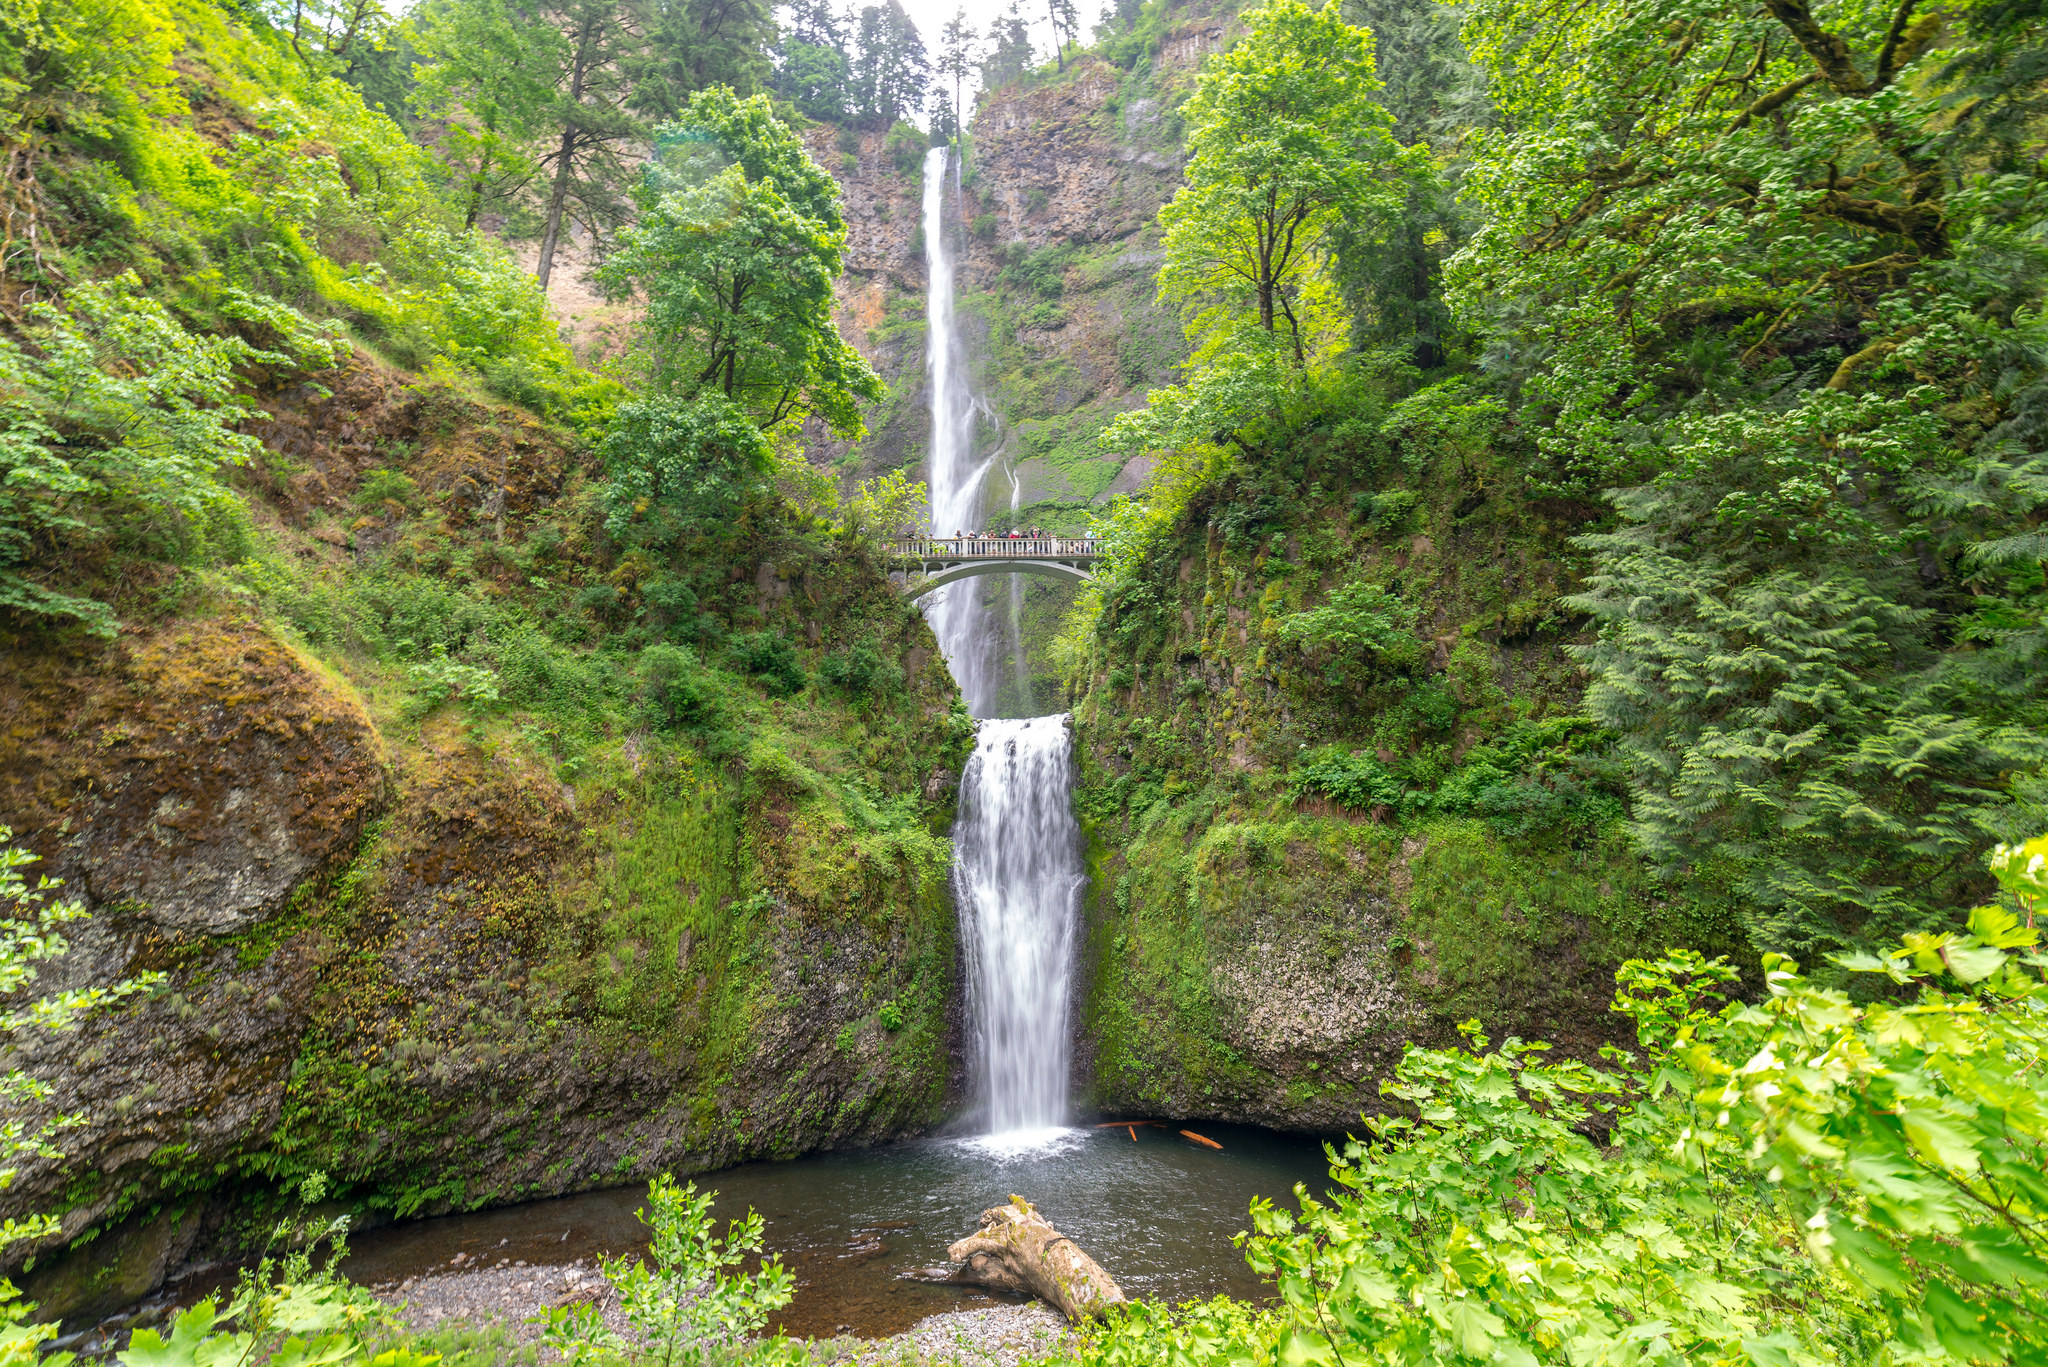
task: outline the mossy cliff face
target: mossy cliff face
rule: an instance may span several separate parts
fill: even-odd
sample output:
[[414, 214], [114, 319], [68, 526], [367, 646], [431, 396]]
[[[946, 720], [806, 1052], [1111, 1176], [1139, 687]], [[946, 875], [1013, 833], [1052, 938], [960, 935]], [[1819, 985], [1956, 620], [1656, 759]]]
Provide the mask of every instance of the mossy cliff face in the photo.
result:
[[1179, 319], [1153, 302], [1161, 258], [1156, 213], [1180, 186], [1183, 151], [1179, 113], [1203, 58], [1224, 45], [1229, 14], [1199, 1], [1171, 9], [1152, 30], [1111, 42], [1104, 50], [981, 95], [973, 117], [959, 227], [965, 240], [960, 283], [961, 326], [975, 360], [977, 389], [990, 400], [996, 422], [988, 433], [1019, 481], [1014, 514], [1007, 486], [1000, 490], [998, 519], [1082, 529], [1090, 509], [1141, 485], [1151, 467], [1099, 450], [1094, 438], [1117, 413], [1143, 405], [1146, 390], [1172, 380], [1184, 349]]
[[835, 320], [843, 336], [869, 360], [888, 387], [884, 399], [863, 409], [867, 433], [859, 442], [834, 438], [820, 420], [812, 419], [805, 431], [806, 449], [814, 464], [831, 467], [848, 484], [883, 470], [905, 469], [918, 479], [929, 436], [929, 404], [925, 376], [925, 262], [922, 223], [922, 172], [918, 163], [890, 154], [884, 133], [816, 124], [804, 132], [807, 150], [839, 183], [847, 232], [844, 273], [837, 282]]
[[[1607, 1010], [1619, 962], [1676, 944], [1731, 949], [1729, 930], [1668, 897], [1631, 852], [1620, 826], [1619, 770], [1591, 725], [1573, 719], [1581, 682], [1565, 648], [1584, 637], [1562, 599], [1577, 582], [1568, 536], [1590, 510], [1517, 498], [1488, 442], [1514, 439], [1479, 414], [1462, 434], [1455, 394], [1438, 395], [1426, 414], [1377, 406], [1204, 487], [1130, 582], [1111, 593], [1077, 680], [1076, 717], [1092, 856], [1077, 1083], [1103, 1110], [1252, 1121], [1311, 1132], [1341, 1129], [1384, 1107], [1379, 1088], [1409, 1043], [1446, 1044], [1473, 1018], [1493, 1037], [1545, 1038], [1577, 1057], [1626, 1040], [1625, 1022]], [[1377, 669], [1333, 679], [1334, 660], [1303, 651], [1289, 627], [1347, 583], [1381, 588], [1403, 625], [1385, 640]], [[1301, 780], [1316, 765], [1384, 775], [1379, 796], [1334, 801]]]
[[[196, 577], [166, 612], [103, 648], [13, 640], [0, 661], [0, 817], [94, 912], [47, 985], [165, 972], [154, 996], [30, 1045], [22, 1064], [60, 1082], [51, 1109], [84, 1117], [6, 1193], [7, 1212], [61, 1211], [69, 1253], [41, 1248], [30, 1290], [53, 1313], [78, 1315], [137, 1296], [186, 1259], [231, 1250], [258, 1228], [282, 1184], [318, 1170], [368, 1219], [434, 1213], [901, 1136], [935, 1125], [958, 1098], [956, 953], [944, 838], [965, 731], [929, 632], [868, 561], [797, 523], [765, 521], [737, 541], [742, 563], [699, 568], [693, 632], [770, 632], [793, 644], [803, 688], [780, 697], [705, 663], [687, 726], [642, 663], [641, 647], [677, 630], [635, 615], [646, 566], [607, 547], [578, 452], [520, 414], [360, 363], [333, 391], [272, 395], [260, 426], [277, 458], [252, 486], [264, 553], [229, 577]], [[442, 701], [441, 659], [497, 679], [504, 701], [473, 713]], [[822, 682], [820, 661], [858, 645], [887, 679], [859, 695]]]

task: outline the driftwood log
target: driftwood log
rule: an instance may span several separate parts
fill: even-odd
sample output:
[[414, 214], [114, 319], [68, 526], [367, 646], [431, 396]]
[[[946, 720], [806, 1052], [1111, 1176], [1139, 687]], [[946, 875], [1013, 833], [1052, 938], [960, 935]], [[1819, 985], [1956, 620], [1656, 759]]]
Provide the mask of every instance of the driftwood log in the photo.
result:
[[1009, 1205], [984, 1211], [978, 1233], [953, 1244], [947, 1254], [959, 1266], [954, 1280], [1040, 1297], [1073, 1321], [1100, 1315], [1126, 1298], [1116, 1284], [1096, 1262], [1060, 1233], [1023, 1198], [1013, 1195]]

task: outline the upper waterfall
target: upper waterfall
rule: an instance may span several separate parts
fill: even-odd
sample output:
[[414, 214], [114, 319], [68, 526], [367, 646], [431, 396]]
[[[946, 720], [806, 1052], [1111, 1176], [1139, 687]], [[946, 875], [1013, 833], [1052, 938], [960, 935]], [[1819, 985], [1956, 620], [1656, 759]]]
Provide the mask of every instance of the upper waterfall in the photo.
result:
[[[946, 146], [929, 149], [923, 165], [922, 218], [927, 270], [927, 367], [931, 425], [928, 455], [928, 483], [934, 535], [978, 528], [983, 483], [994, 462], [994, 454], [980, 455], [975, 450], [976, 412], [955, 320], [955, 268], [944, 210], [950, 157]], [[998, 681], [992, 634], [986, 630], [975, 584], [961, 583], [934, 592], [928, 614], [932, 628], [971, 713], [980, 717], [993, 710]]]

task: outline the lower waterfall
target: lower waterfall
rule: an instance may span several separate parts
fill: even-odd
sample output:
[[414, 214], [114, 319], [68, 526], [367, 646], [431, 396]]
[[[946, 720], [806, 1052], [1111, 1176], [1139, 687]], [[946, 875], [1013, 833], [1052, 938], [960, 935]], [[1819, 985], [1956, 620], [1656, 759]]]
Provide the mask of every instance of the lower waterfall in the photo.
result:
[[1064, 715], [982, 722], [965, 772], [954, 835], [956, 896], [967, 953], [977, 1079], [990, 1133], [1000, 1134], [1060, 1127], [1065, 1121], [1070, 1050], [1068, 1017], [1075, 933], [1084, 874], [1080, 832], [1071, 803], [1071, 734]]

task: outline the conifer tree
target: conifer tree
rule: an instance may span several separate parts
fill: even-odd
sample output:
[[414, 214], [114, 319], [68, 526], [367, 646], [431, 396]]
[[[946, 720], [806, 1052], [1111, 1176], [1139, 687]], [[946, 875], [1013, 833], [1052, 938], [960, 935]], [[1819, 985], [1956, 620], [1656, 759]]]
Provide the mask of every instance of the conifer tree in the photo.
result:
[[1064, 50], [1066, 45], [1077, 40], [1079, 23], [1074, 0], [1047, 0], [1049, 24], [1052, 32], [1058, 71], [1064, 72]]
[[671, 118], [678, 113], [693, 92], [721, 84], [745, 95], [764, 89], [769, 73], [768, 52], [775, 39], [775, 25], [768, 0], [654, 0], [646, 50], [633, 67], [634, 90], [631, 104], [635, 112], [649, 119]]
[[1464, 139], [1491, 122], [1483, 82], [1466, 55], [1459, 36], [1462, 14], [1440, 0], [1346, 0], [1346, 17], [1374, 33], [1377, 71], [1384, 84], [1380, 99], [1394, 119], [1394, 138], [1404, 146], [1426, 141], [1435, 154], [1439, 175], [1414, 179], [1403, 202], [1388, 213], [1350, 218], [1334, 233], [1338, 281], [1354, 314], [1356, 343], [1362, 348], [1403, 347], [1417, 366], [1428, 370], [1443, 364], [1450, 349], [1462, 336], [1442, 295], [1442, 265], [1469, 238], [1474, 218], [1458, 204], [1455, 190], [1464, 165]]
[[1481, 137], [1464, 187], [1486, 221], [1446, 270], [1464, 323], [1494, 332], [1497, 366], [1538, 414], [1527, 478], [1536, 490], [1612, 501], [1622, 525], [1584, 540], [1597, 571], [1577, 604], [1601, 624], [1586, 707], [1622, 736], [1633, 762], [1634, 832], [1644, 851], [1695, 895], [1741, 905], [1759, 945], [1808, 958], [1920, 929], [1980, 895], [1979, 853], [2036, 819], [2048, 707], [2039, 415], [2048, 403], [2048, 263], [2038, 162], [2008, 161], [2006, 135], [2039, 115], [2048, 25], [2038, 7], [1972, 2], [1938, 10], [1773, 0], [1768, 6], [1598, 0], [1566, 6], [1478, 0], [1464, 33], [1498, 107], [1499, 127]]
[[887, 5], [863, 7], [855, 28], [851, 112], [856, 122], [869, 129], [885, 130], [922, 107], [930, 84], [930, 65], [922, 37], [898, 0], [888, 0]]
[[789, 9], [788, 23], [781, 33], [780, 60], [776, 75], [776, 91], [808, 117], [831, 122], [843, 122], [848, 116], [848, 87], [850, 72], [844, 24], [831, 10], [829, 0], [800, 0]]
[[626, 192], [634, 173], [632, 152], [646, 131], [632, 109], [639, 86], [633, 77], [649, 65], [649, 29], [657, 17], [637, 0], [545, 0], [517, 12], [501, 0], [451, 0], [429, 14], [422, 38], [435, 60], [417, 73], [429, 106], [465, 132], [450, 143], [462, 160], [470, 224], [487, 202], [537, 193], [541, 232], [535, 276], [544, 291], [552, 277], [566, 221], [580, 225], [600, 246], [630, 214]]
[[990, 24], [980, 66], [983, 89], [992, 89], [1014, 82], [1030, 70], [1036, 59], [1029, 33], [1029, 26], [1022, 16], [1017, 0], [1013, 0], [1009, 13]]
[[963, 90], [965, 81], [976, 69], [979, 53], [978, 37], [968, 19], [964, 7], [957, 8], [955, 14], [941, 29], [939, 56], [934, 68], [937, 75], [951, 84], [950, 121], [955, 134], [964, 125]]

